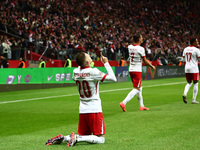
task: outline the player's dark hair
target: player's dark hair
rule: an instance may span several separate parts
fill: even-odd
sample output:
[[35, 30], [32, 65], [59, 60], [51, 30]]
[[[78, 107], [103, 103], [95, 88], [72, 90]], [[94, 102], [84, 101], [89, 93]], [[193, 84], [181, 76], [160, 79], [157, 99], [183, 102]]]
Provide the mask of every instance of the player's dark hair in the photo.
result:
[[141, 36], [141, 34], [137, 33], [133, 35], [133, 41], [136, 43], [138, 43]]
[[76, 61], [77, 65], [83, 67], [85, 62], [86, 57], [85, 59], [85, 53], [84, 52], [80, 52], [76, 57]]
[[194, 45], [194, 43], [196, 40], [196, 38], [191, 38], [190, 43], [190, 45]]

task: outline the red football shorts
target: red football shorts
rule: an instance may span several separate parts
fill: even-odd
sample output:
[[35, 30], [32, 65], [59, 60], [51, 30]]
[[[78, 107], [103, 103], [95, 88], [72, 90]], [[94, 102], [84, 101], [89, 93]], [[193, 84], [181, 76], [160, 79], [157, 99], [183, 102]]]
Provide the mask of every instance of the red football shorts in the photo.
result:
[[81, 135], [89, 135], [93, 134], [94, 135], [98, 135], [105, 134], [105, 125], [103, 117], [103, 114], [101, 113], [89, 113], [85, 114], [79, 114], [79, 119], [78, 134]]
[[140, 89], [141, 85], [142, 77], [142, 72], [129, 72], [131, 80], [132, 80], [133, 86], [134, 87], [139, 87]]
[[186, 78], [187, 82], [195, 81], [199, 80], [199, 73], [185, 73]]

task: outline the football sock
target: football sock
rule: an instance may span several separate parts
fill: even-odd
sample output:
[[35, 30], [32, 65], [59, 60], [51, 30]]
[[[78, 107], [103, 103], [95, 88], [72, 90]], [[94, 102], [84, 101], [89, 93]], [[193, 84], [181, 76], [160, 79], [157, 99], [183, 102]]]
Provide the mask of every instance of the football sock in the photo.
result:
[[193, 89], [193, 100], [196, 100], [196, 97], [198, 93], [198, 83], [195, 83]]
[[105, 142], [105, 138], [103, 137], [99, 137], [95, 135], [88, 135], [84, 136], [78, 135], [77, 138], [77, 142], [86, 142], [90, 143], [101, 144]]
[[142, 93], [142, 87], [141, 86], [139, 93], [138, 91], [137, 96], [139, 103], [140, 107], [144, 107]]
[[129, 93], [125, 99], [123, 100], [123, 104], [126, 105], [126, 103], [130, 101], [139, 91], [136, 89], [134, 89], [130, 92]]
[[187, 96], [187, 94], [192, 84], [193, 83], [187, 83], [185, 87], [184, 94], [184, 96]]
[[68, 142], [70, 140], [70, 136], [68, 135], [66, 136], [64, 136], [63, 142]]

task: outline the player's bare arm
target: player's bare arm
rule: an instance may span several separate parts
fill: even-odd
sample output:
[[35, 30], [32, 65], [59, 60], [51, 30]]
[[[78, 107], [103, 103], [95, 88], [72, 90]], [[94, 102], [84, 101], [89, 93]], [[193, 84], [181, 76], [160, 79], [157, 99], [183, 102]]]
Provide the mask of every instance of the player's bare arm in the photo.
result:
[[155, 66], [150, 63], [146, 58], [145, 56], [143, 59], [143, 60], [145, 64], [149, 66], [155, 71], [156, 70]]
[[104, 64], [108, 62], [108, 58], [103, 56], [101, 51], [100, 53], [101, 57], [100, 58], [101, 62]]
[[101, 51], [100, 53], [101, 57], [100, 58], [101, 61], [104, 65], [108, 73], [108, 76], [106, 76], [105, 80], [109, 81], [113, 81], [116, 82], [117, 80], [113, 71], [110, 65], [109, 66], [108, 58], [103, 56]]

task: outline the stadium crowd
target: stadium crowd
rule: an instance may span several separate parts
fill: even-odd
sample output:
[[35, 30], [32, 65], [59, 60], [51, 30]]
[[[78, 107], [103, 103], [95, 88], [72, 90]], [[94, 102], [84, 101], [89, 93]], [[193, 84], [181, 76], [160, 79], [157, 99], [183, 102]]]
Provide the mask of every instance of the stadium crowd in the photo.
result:
[[[164, 0], [151, 1], [145, 0], [128, 0], [124, 1], [120, 0], [90, 0], [86, 1], [72, 0], [47, 0], [43, 1], [37, 0], [2, 0], [0, 6], [0, 30], [16, 35], [21, 38], [8, 38], [5, 36], [0, 36], [0, 50], [7, 55], [9, 59], [17, 59], [23, 55], [22, 49], [28, 47], [30, 42], [34, 44], [33, 50], [37, 53], [41, 53], [41, 48], [47, 48], [51, 52], [49, 57], [61, 59], [64, 55], [68, 54], [71, 59], [74, 59], [74, 54], [82, 50], [88, 52], [93, 60], [98, 60], [100, 50], [107, 56], [109, 60], [119, 60], [122, 55], [127, 61], [128, 57], [128, 51], [127, 47], [131, 42], [131, 37], [135, 32], [139, 32], [143, 35], [144, 41], [143, 45], [146, 50], [146, 55], [149, 60], [154, 60], [161, 59], [164, 65], [169, 63], [176, 64], [177, 62], [177, 57], [182, 56], [183, 49], [189, 44], [188, 42], [191, 37], [199, 38], [200, 33], [198, 25], [200, 18], [200, 9], [199, 11], [200, 1], [189, 0], [191, 1], [182, 0]], [[12, 55], [10, 50], [17, 49], [13, 53]], [[7, 47], [7, 51], [3, 50]]]

